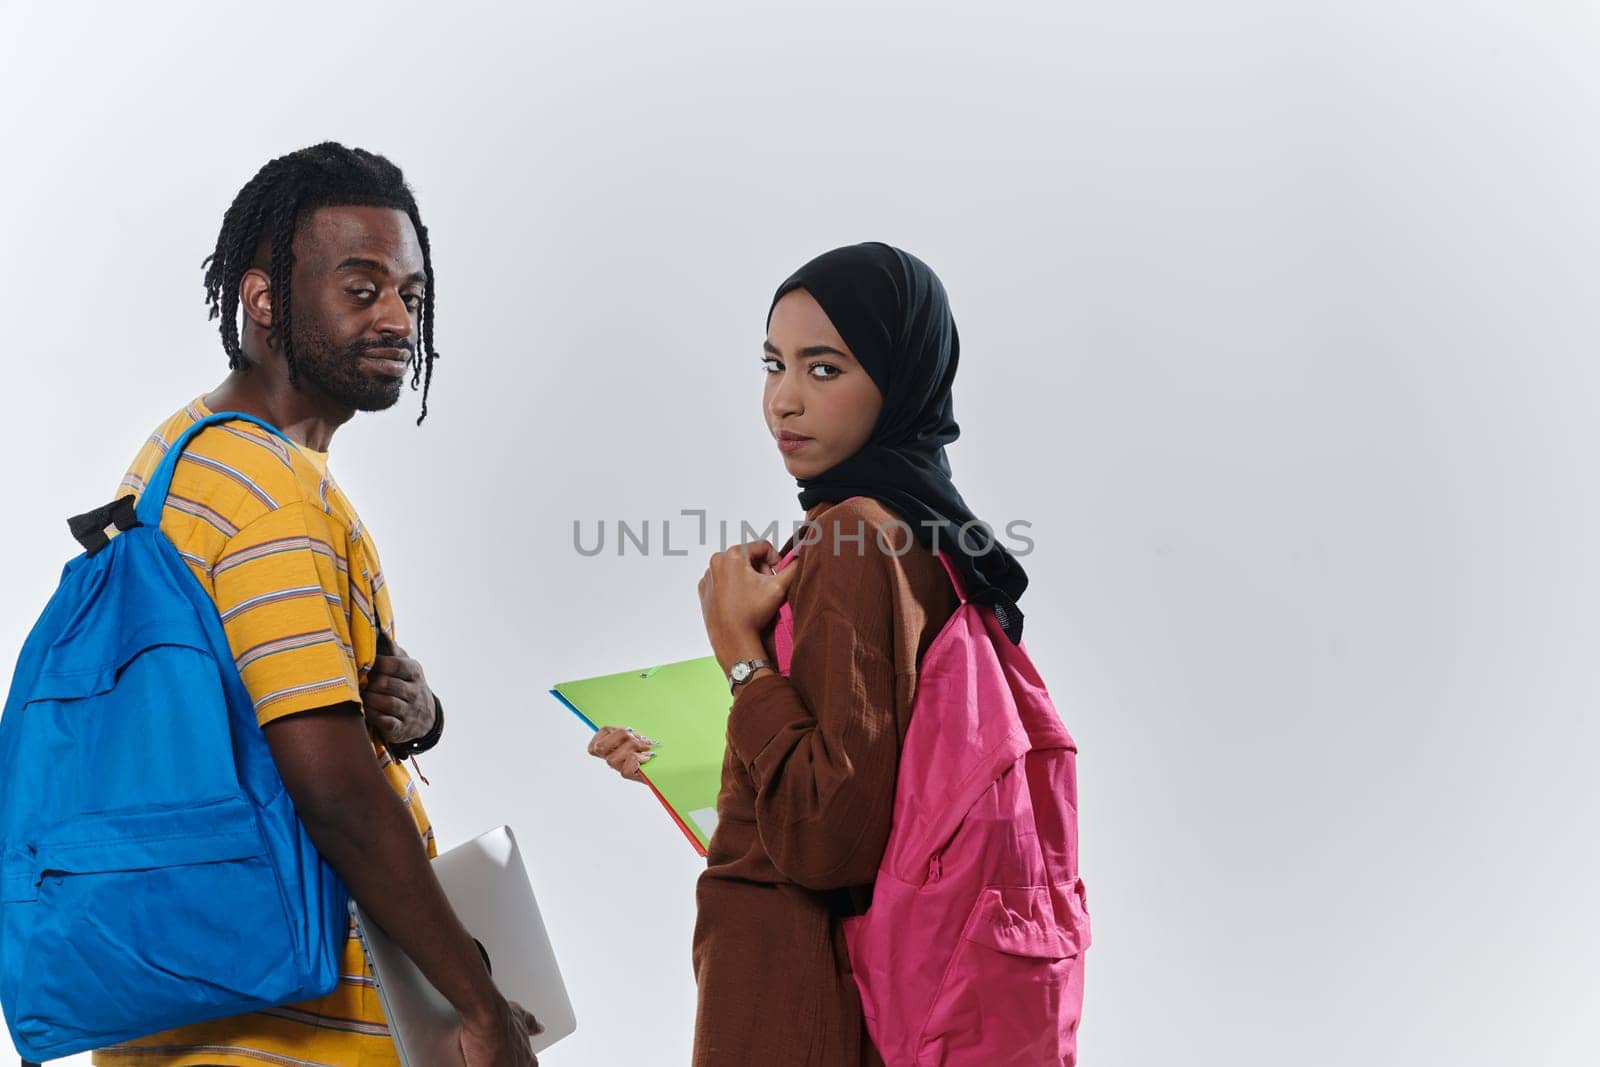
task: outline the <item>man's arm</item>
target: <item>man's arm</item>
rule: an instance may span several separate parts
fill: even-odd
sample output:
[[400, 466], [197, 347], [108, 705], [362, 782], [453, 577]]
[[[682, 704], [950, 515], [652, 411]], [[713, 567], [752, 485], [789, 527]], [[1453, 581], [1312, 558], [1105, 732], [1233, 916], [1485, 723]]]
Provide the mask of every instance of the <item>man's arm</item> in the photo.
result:
[[353, 703], [282, 717], [263, 728], [279, 772], [314, 845], [347, 885], [354, 898], [456, 1009], [467, 1031], [508, 1034], [511, 1009], [492, 982], [474, 942], [453, 911], [432, 870], [413, 821], [378, 767], [363, 717]]

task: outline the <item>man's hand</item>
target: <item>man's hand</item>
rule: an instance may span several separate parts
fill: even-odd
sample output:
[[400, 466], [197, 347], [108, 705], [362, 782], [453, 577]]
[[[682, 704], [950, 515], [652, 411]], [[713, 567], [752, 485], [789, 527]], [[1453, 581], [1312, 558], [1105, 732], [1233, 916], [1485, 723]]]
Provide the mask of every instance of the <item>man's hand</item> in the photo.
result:
[[460, 1043], [466, 1067], [537, 1067], [537, 1060], [530, 1049], [530, 1036], [544, 1031], [533, 1015], [514, 1002], [502, 1001], [503, 1010], [484, 1020], [463, 1021]]
[[393, 655], [379, 654], [367, 675], [361, 693], [366, 720], [387, 743], [398, 744], [426, 736], [433, 727], [435, 711], [434, 696], [426, 681], [421, 664], [408, 656], [398, 645], [392, 645]]

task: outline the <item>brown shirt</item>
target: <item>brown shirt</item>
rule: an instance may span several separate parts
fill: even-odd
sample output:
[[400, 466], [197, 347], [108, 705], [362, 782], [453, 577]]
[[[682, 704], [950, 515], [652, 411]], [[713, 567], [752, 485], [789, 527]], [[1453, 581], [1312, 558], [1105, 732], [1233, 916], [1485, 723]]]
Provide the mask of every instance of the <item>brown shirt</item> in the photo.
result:
[[[698, 1067], [850, 1067], [882, 1063], [868, 1039], [838, 920], [865, 910], [889, 833], [899, 755], [908, 728], [921, 656], [957, 606], [944, 568], [894, 513], [875, 500], [859, 498], [812, 508], [806, 517], [819, 525], [820, 538], [790, 564], [801, 568], [789, 592], [795, 630], [790, 676], [766, 673], [741, 686], [731, 711], [716, 830], [709, 843], [708, 867], [698, 882], [693, 956], [699, 995], [693, 1063]], [[762, 637], [770, 660], [776, 662], [770, 623]]]

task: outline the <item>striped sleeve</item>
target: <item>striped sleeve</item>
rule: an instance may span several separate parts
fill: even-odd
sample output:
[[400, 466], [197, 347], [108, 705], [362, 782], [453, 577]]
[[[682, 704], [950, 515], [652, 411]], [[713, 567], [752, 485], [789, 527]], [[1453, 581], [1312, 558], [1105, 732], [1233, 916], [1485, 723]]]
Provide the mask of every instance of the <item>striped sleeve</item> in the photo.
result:
[[241, 675], [262, 725], [291, 714], [361, 700], [357, 665], [350, 637], [348, 561], [323, 514], [306, 502], [294, 502], [267, 512], [232, 535], [211, 569], [214, 598]]

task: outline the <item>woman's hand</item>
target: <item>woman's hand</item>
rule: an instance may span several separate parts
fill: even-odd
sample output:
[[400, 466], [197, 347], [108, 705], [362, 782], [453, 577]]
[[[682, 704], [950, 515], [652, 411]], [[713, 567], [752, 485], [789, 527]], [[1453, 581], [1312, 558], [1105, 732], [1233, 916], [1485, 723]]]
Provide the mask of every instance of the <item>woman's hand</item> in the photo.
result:
[[632, 781], [642, 782], [641, 766], [655, 756], [654, 748], [659, 742], [639, 734], [630, 728], [602, 726], [588, 745], [588, 754], [603, 759], [623, 777]]
[[698, 588], [707, 635], [724, 673], [735, 661], [762, 658], [766, 655], [759, 632], [774, 616], [784, 601], [798, 569], [798, 558], [780, 571], [774, 570], [780, 560], [778, 550], [767, 541], [756, 541], [737, 546], [713, 555]]

